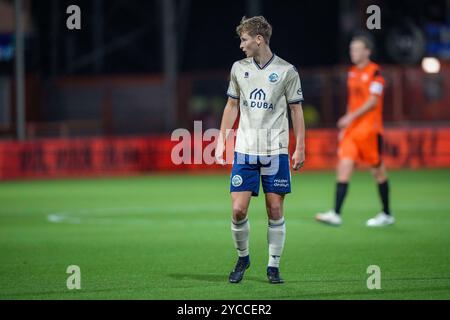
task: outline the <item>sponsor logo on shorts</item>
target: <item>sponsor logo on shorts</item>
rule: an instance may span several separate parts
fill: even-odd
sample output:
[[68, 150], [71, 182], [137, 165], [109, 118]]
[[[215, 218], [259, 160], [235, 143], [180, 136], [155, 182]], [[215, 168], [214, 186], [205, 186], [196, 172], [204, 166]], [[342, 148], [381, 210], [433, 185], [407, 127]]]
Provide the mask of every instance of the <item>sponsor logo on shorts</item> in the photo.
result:
[[238, 187], [242, 185], [243, 181], [242, 177], [239, 175], [234, 175], [232, 178], [232, 184], [234, 187]]
[[287, 187], [285, 188], [289, 187], [289, 180], [287, 179], [275, 179], [274, 182], [274, 187]]

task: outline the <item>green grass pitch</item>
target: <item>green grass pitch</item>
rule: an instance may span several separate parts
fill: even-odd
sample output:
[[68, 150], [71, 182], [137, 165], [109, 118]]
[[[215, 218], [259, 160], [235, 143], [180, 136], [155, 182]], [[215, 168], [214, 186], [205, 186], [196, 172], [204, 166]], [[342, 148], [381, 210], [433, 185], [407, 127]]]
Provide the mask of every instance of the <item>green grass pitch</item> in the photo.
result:
[[[287, 235], [285, 249], [281, 263], [281, 273], [287, 283], [280, 285], [269, 285], [265, 273], [267, 258], [267, 223], [263, 195], [252, 199], [249, 212], [251, 226], [250, 245], [252, 265], [241, 284], [234, 285], [227, 282], [228, 275], [235, 262], [236, 254], [231, 240], [229, 183], [227, 175], [156, 175], [138, 177], [41, 181], [0, 182], [0, 299], [450, 299], [450, 170], [408, 171], [390, 171], [392, 210], [397, 219], [396, 225], [370, 230], [364, 222], [380, 210], [378, 192], [369, 173], [362, 171], [354, 175], [343, 210], [344, 224], [340, 227], [331, 227], [314, 222], [314, 214], [318, 211], [329, 209], [332, 203], [334, 187], [334, 172], [307, 172], [293, 175], [293, 193], [286, 197], [285, 208]], [[81, 290], [69, 290], [66, 286], [68, 265], [78, 265], [81, 270]], [[367, 285], [367, 268], [377, 264], [381, 270], [381, 290], [368, 290]]]

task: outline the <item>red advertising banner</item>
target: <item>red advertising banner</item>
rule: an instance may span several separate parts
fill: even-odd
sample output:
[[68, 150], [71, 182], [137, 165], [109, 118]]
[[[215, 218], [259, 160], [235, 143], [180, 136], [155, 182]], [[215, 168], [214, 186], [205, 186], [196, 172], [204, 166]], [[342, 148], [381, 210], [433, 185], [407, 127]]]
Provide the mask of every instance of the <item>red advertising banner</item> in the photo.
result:
[[[33, 140], [25, 142], [6, 141], [0, 142], [0, 179], [62, 177], [116, 175], [124, 175], [154, 172], [186, 171], [229, 170], [229, 167], [211, 163], [207, 158], [211, 159], [214, 152], [214, 139], [206, 139], [201, 135], [196, 134], [187, 141], [188, 148], [181, 148], [181, 139], [171, 140], [170, 136], [103, 138], [53, 139]], [[450, 168], [450, 128], [415, 128], [413, 129], [386, 129], [384, 136], [383, 158], [388, 168]], [[332, 129], [307, 129], [305, 170], [334, 169], [337, 159], [337, 131]], [[291, 133], [291, 148], [295, 139]], [[173, 162], [173, 156], [178, 156], [178, 160]]]
[[[450, 168], [450, 128], [419, 128], [409, 129], [392, 128], [384, 130], [383, 139], [383, 160], [388, 168]], [[306, 142], [306, 156], [305, 169], [330, 169], [335, 167], [337, 160], [337, 130], [329, 129], [331, 130], [308, 130]], [[291, 135], [291, 142], [295, 138]]]

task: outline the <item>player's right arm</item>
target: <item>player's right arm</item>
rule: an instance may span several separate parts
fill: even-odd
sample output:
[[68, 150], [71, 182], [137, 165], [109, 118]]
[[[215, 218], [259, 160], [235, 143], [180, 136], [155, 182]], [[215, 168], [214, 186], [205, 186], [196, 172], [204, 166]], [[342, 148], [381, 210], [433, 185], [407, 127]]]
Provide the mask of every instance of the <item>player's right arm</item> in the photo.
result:
[[347, 105], [347, 113], [339, 119], [337, 125], [339, 129], [343, 130], [350, 126], [351, 123], [357, 119], [363, 116], [376, 107], [378, 101], [381, 97], [384, 89], [384, 79], [381, 75], [379, 69], [375, 69], [371, 80], [368, 85], [369, 94], [366, 100], [354, 111], [350, 112]]
[[354, 111], [352, 112], [348, 112], [343, 116], [339, 119], [337, 124], [338, 128], [342, 130], [347, 128], [353, 121], [367, 113], [374, 108], [377, 104], [378, 98], [379, 98], [379, 94], [371, 94], [367, 100], [358, 108]]
[[238, 115], [239, 102], [240, 90], [238, 82], [235, 75], [236, 71], [236, 67], [237, 63], [234, 63], [231, 69], [229, 85], [227, 90], [228, 100], [224, 109], [221, 124], [220, 130], [220, 134], [218, 138], [218, 142], [216, 147], [215, 154], [216, 162], [221, 164], [225, 164], [223, 157], [224, 152], [227, 139], [230, 132]]
[[225, 149], [225, 143], [238, 116], [239, 100], [231, 97], [229, 97], [223, 112], [222, 120], [221, 121], [220, 134], [218, 140], [217, 146], [215, 152], [215, 157], [217, 162], [221, 164], [226, 164], [223, 158], [223, 154]]

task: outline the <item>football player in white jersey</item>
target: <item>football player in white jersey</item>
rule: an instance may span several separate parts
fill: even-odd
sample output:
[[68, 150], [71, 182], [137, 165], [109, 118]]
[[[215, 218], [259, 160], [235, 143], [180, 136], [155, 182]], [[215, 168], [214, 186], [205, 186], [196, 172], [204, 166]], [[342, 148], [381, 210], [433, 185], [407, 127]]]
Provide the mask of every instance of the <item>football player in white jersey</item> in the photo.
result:
[[273, 28], [263, 16], [257, 16], [250, 18], [244, 17], [236, 30], [240, 38], [240, 47], [247, 57], [234, 63], [231, 70], [229, 87], [227, 92], [228, 100], [223, 113], [219, 138], [216, 150], [216, 158], [219, 163], [224, 163], [223, 154], [228, 136], [239, 113], [240, 117], [237, 133], [232, 172], [230, 178], [230, 190], [232, 201], [232, 221], [231, 226], [232, 236], [238, 255], [238, 261], [229, 276], [230, 283], [237, 283], [242, 280], [245, 270], [250, 266], [249, 247], [249, 222], [247, 216], [251, 196], [258, 196], [260, 181], [262, 181], [268, 218], [268, 241], [269, 253], [267, 276], [270, 283], [284, 283], [279, 271], [280, 259], [284, 246], [286, 230], [283, 212], [283, 203], [285, 195], [291, 192], [291, 177], [288, 151], [289, 137], [288, 110], [290, 111], [295, 138], [295, 150], [292, 156], [292, 168], [297, 171], [302, 167], [305, 157], [305, 129], [302, 108], [303, 95], [299, 75], [295, 67], [272, 53], [269, 44]]

